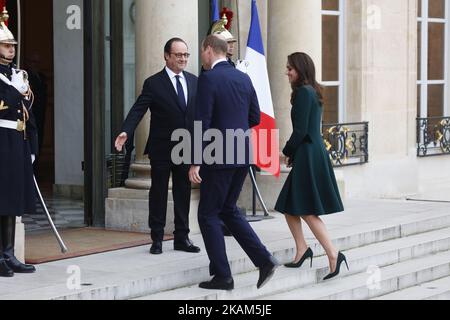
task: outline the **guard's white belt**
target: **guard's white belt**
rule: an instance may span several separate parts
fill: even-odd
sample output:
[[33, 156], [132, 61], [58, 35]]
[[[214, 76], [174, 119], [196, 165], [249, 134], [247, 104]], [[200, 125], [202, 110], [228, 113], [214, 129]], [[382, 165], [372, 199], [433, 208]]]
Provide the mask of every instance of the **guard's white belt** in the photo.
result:
[[0, 127], [3, 128], [11, 129], [19, 131], [23, 131], [24, 130], [20, 128], [21, 122], [19, 121], [14, 121], [4, 120], [0, 120]]

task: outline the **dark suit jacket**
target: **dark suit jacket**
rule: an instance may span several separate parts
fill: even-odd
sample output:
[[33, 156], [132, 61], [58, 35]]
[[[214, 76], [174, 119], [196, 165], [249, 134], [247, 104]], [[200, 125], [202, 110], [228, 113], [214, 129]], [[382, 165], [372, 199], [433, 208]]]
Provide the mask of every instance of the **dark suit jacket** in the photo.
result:
[[[201, 74], [198, 83], [197, 98], [195, 120], [202, 121], [203, 133], [210, 129], [215, 129], [219, 130], [224, 138], [224, 154], [221, 163], [212, 164], [208, 164], [203, 161], [199, 163], [198, 158], [193, 160], [197, 164], [202, 164], [212, 169], [234, 168], [248, 166], [250, 162], [249, 145], [249, 139], [246, 139], [245, 150], [242, 145], [234, 143], [234, 158], [231, 154], [232, 163], [227, 163], [226, 141], [225, 140], [227, 129], [242, 129], [244, 132], [260, 123], [260, 110], [256, 93], [249, 76], [237, 70], [227, 62], [221, 62], [212, 69]], [[238, 153], [242, 154], [245, 151], [245, 161], [242, 163], [238, 162]], [[203, 151], [207, 145], [203, 144]]]
[[188, 106], [185, 112], [179, 104], [175, 89], [165, 69], [162, 71], [147, 79], [144, 84], [142, 92], [134, 105], [130, 111], [122, 127], [122, 132], [126, 132], [130, 138], [131, 137], [142, 118], [149, 109], [151, 113], [150, 130], [148, 139], [144, 154], [148, 155], [151, 160], [170, 160], [172, 148], [178, 143], [171, 142], [171, 136], [174, 130], [179, 129], [191, 129], [194, 118], [195, 106], [195, 101], [197, 89], [197, 77], [187, 72], [184, 72], [188, 88]]
[[[36, 205], [36, 196], [34, 188], [33, 173], [33, 168], [31, 160], [31, 154], [37, 155], [38, 148], [37, 141], [37, 132], [32, 110], [32, 108], [29, 112], [30, 119], [26, 122], [26, 132], [21, 132], [7, 128], [0, 128], [0, 216], [21, 216], [24, 214], [34, 214]], [[0, 120], [16, 122], [19, 120], [23, 121], [24, 116], [23, 107], [30, 108], [31, 102], [23, 98], [23, 95], [12, 86], [0, 80]], [[12, 72], [11, 66], [0, 65], [0, 72], [10, 80]]]

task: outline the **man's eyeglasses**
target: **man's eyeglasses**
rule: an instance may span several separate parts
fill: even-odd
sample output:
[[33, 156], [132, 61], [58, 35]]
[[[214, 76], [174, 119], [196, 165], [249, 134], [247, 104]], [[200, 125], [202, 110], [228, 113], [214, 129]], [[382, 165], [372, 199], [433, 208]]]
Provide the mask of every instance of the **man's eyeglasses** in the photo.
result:
[[188, 59], [191, 55], [190, 53], [169, 53], [176, 56], [175, 57], [179, 59], [184, 58]]

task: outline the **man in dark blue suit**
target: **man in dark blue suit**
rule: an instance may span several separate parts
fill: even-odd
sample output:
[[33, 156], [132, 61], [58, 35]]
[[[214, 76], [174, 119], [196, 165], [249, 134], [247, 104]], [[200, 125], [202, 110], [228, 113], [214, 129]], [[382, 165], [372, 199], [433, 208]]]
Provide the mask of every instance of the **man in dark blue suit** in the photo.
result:
[[116, 140], [116, 148], [120, 152], [127, 141], [133, 134], [144, 115], [150, 110], [151, 114], [150, 132], [145, 152], [150, 158], [151, 168], [151, 188], [149, 198], [149, 225], [153, 242], [150, 252], [152, 254], [161, 254], [166, 217], [169, 181], [170, 174], [172, 173], [175, 221], [174, 244], [174, 250], [196, 253], [201, 251], [188, 239], [189, 229], [189, 216], [191, 193], [191, 184], [188, 178], [189, 165], [175, 165], [171, 158], [172, 148], [176, 145], [171, 140], [172, 133], [178, 129], [190, 129], [194, 120], [195, 101], [197, 86], [197, 77], [185, 71], [190, 54], [186, 42], [178, 38], [173, 38], [167, 42], [164, 51], [166, 66], [162, 71], [147, 79], [144, 84], [142, 93], [130, 111], [123, 125], [122, 132]]
[[[200, 287], [205, 289], [234, 290], [234, 283], [227, 257], [221, 221], [225, 224], [255, 265], [260, 269], [260, 276], [257, 285], [259, 289], [271, 278], [278, 264], [259, 239], [243, 215], [239, 213], [236, 204], [249, 170], [251, 152], [248, 139], [233, 139], [232, 150], [226, 146], [227, 131], [241, 132], [245, 136], [244, 132], [249, 132], [250, 128], [258, 125], [260, 121], [260, 111], [256, 93], [249, 77], [229, 64], [226, 59], [227, 43], [223, 37], [217, 35], [207, 36], [202, 45], [202, 63], [206, 71], [200, 76], [198, 84], [195, 120], [202, 122], [202, 132], [206, 133], [212, 130], [222, 135], [224, 142], [222, 150], [216, 150], [214, 157], [216, 161], [213, 163], [202, 154], [201, 161], [198, 162], [199, 155], [194, 155], [195, 161], [189, 172], [189, 177], [192, 182], [201, 184], [201, 196], [198, 215], [199, 224], [210, 261], [210, 272], [213, 277], [211, 281], [200, 283]], [[236, 140], [242, 142], [236, 145]], [[234, 156], [229, 154], [234, 151]], [[207, 149], [205, 144], [203, 150]]]

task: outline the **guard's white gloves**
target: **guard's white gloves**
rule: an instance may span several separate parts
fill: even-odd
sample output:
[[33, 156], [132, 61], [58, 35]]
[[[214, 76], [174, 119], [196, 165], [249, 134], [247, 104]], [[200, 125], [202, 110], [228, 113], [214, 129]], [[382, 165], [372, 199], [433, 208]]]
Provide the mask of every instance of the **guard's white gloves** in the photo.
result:
[[0, 80], [7, 84], [16, 88], [20, 93], [24, 95], [28, 94], [30, 88], [27, 71], [21, 70], [12, 69], [12, 76], [10, 81], [5, 75], [4, 75], [0, 73]]
[[12, 69], [11, 85], [15, 87], [20, 93], [24, 95], [28, 93], [30, 88], [27, 71], [21, 70]]
[[36, 157], [33, 153], [31, 156], [32, 164], [34, 164]]

